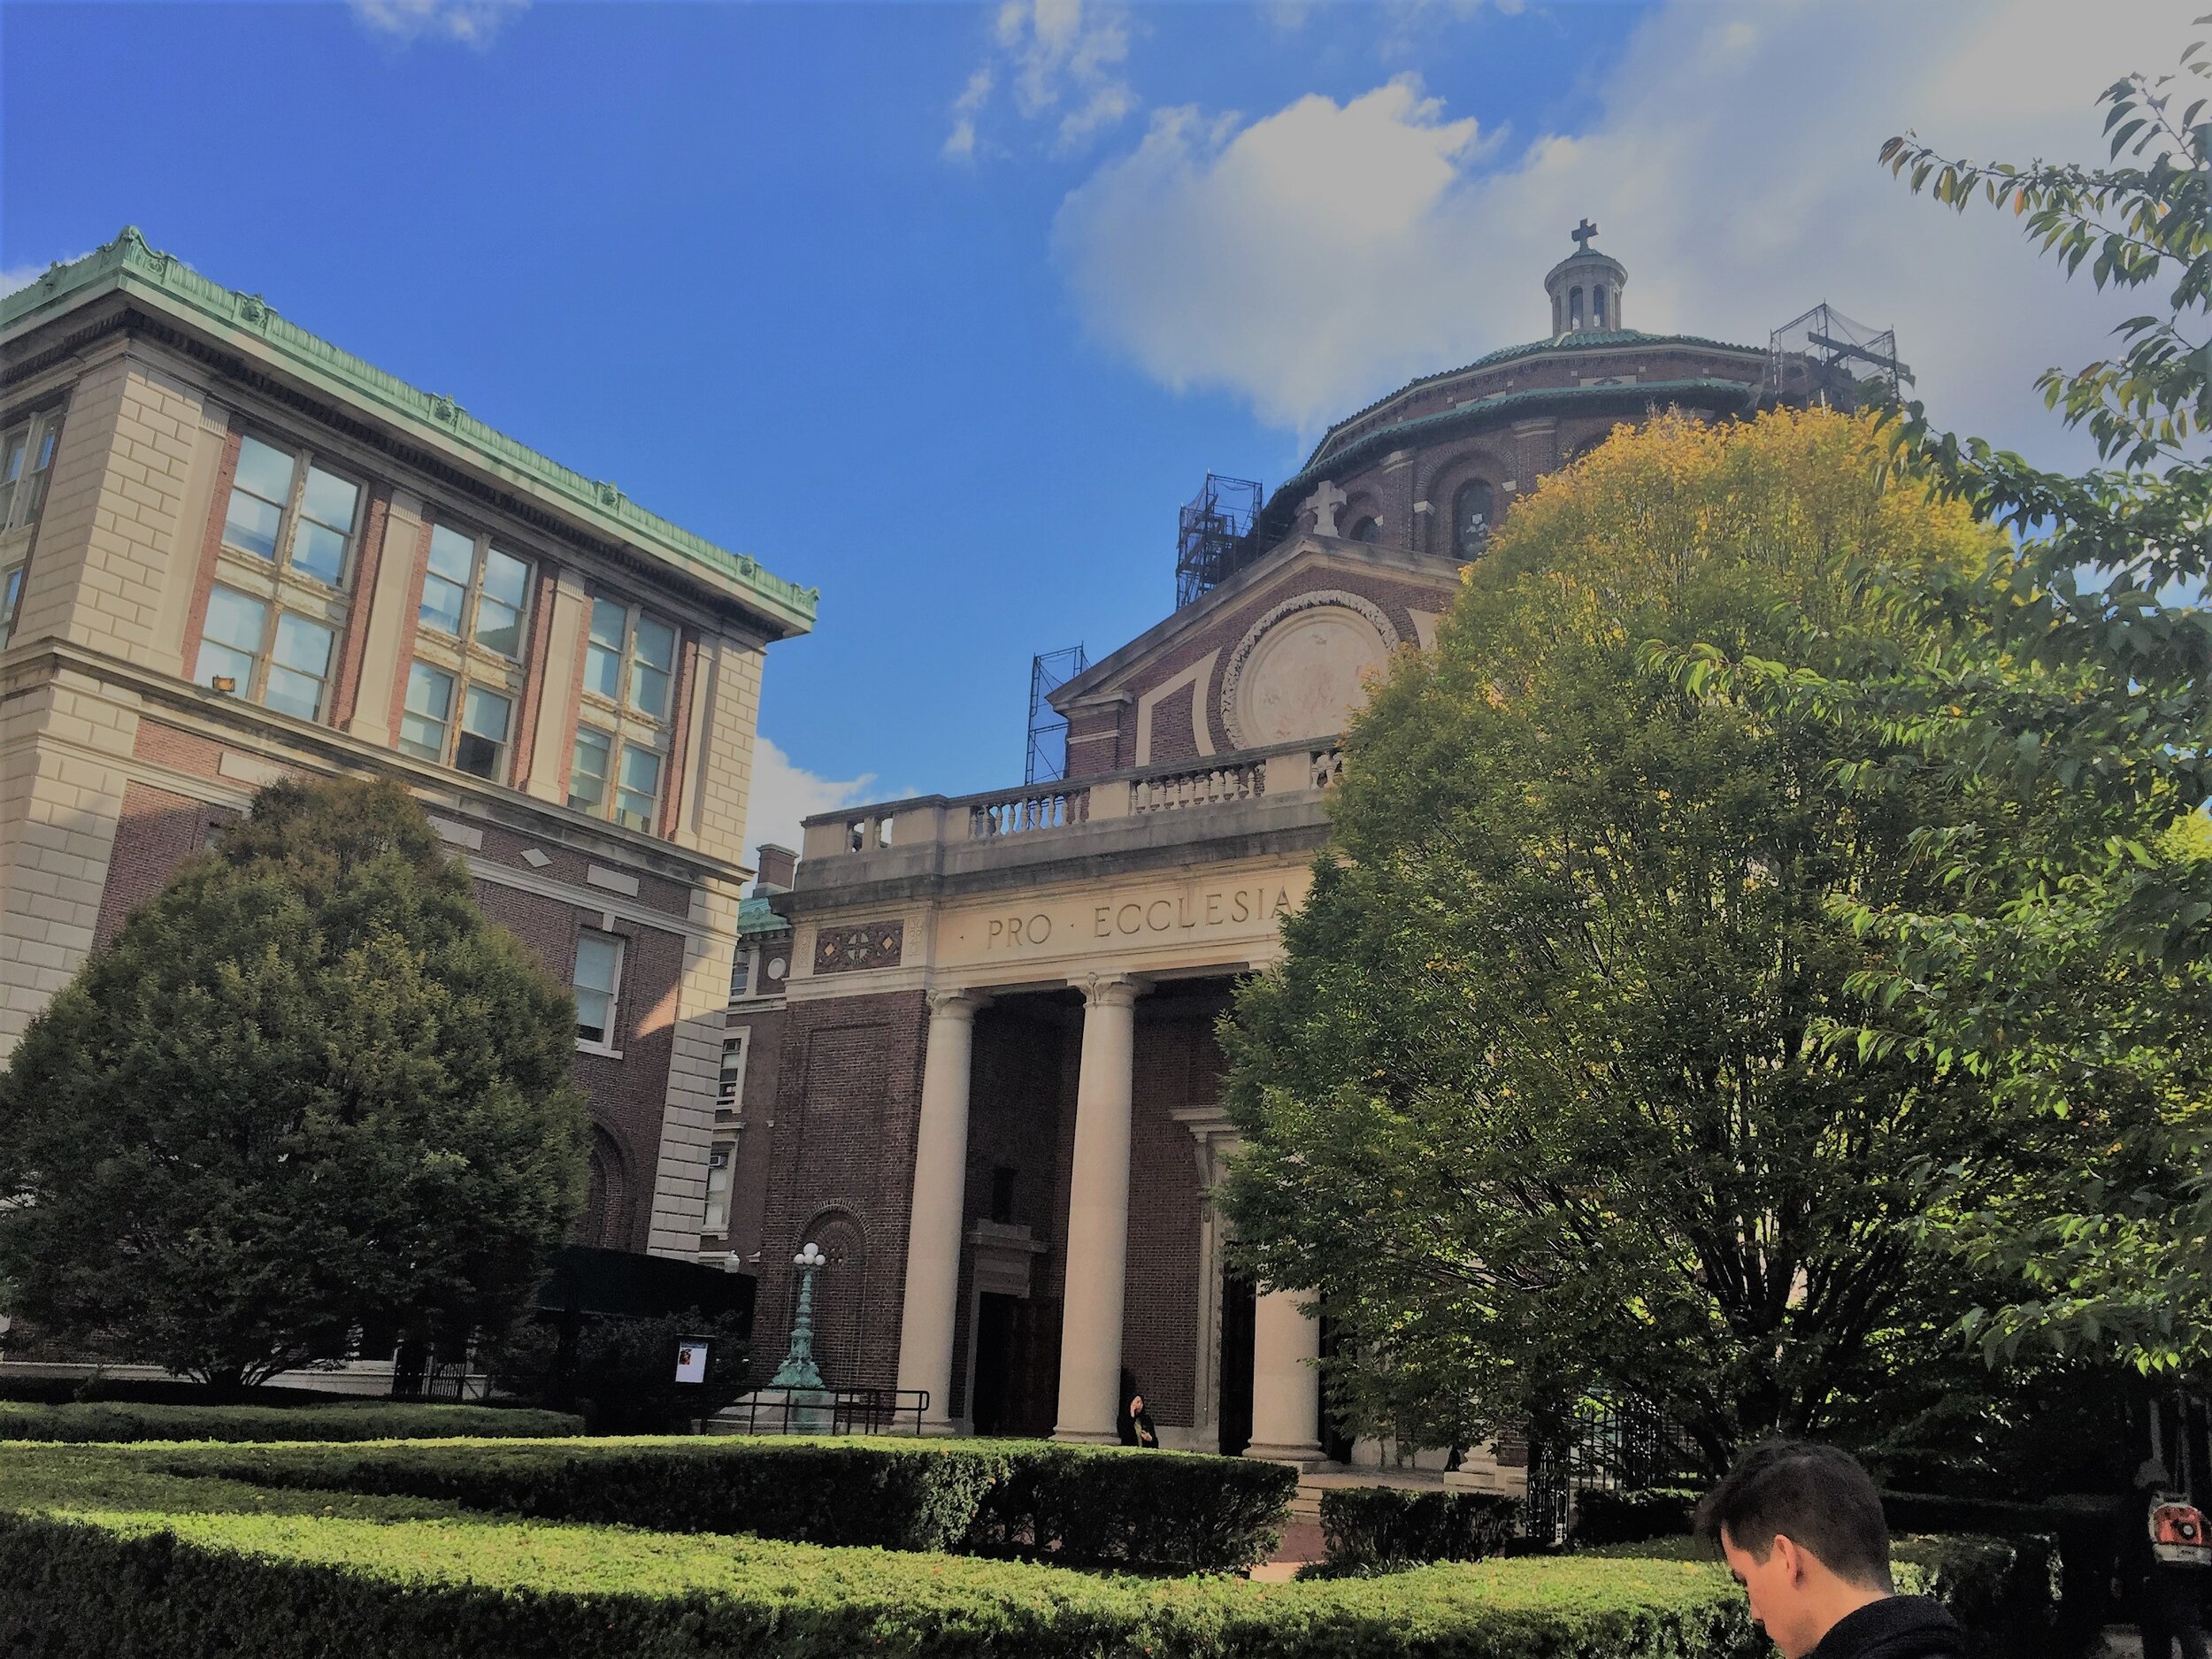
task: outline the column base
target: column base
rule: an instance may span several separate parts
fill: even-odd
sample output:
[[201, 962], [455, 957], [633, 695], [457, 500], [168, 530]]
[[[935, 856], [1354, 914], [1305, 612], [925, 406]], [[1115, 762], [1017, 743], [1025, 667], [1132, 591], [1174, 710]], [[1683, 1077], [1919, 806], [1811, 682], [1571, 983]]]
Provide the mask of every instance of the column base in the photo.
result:
[[922, 1438], [949, 1437], [964, 1435], [969, 1432], [963, 1423], [953, 1419], [926, 1417], [921, 1420], [917, 1432]]
[[1247, 1446], [1242, 1455], [1245, 1458], [1287, 1464], [1295, 1467], [1302, 1472], [1310, 1472], [1329, 1462], [1324, 1448], [1317, 1442], [1295, 1443], [1266, 1443], [1254, 1442]]
[[1075, 1444], [1102, 1445], [1118, 1445], [1122, 1443], [1118, 1431], [1099, 1431], [1056, 1427], [1051, 1438], [1055, 1442]]

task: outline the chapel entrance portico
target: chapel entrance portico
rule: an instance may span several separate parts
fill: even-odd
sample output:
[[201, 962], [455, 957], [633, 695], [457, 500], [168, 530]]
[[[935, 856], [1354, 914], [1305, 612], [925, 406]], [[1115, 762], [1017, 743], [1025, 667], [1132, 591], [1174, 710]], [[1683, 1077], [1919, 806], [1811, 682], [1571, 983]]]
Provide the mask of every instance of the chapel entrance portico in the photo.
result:
[[1125, 1386], [1144, 1391], [1167, 1445], [1236, 1451], [1308, 1463], [1318, 1460], [1317, 1329], [1288, 1295], [1245, 1296], [1251, 1341], [1239, 1355], [1233, 1327], [1225, 1350], [1222, 1309], [1234, 1310], [1238, 1286], [1224, 1275], [1209, 1190], [1221, 1162], [1220, 1056], [1211, 1028], [1246, 961], [1208, 972], [1091, 974], [1074, 986], [1027, 983], [930, 991], [896, 1386], [929, 1394], [926, 1432], [1048, 1432], [1071, 1442], [1116, 1441]]

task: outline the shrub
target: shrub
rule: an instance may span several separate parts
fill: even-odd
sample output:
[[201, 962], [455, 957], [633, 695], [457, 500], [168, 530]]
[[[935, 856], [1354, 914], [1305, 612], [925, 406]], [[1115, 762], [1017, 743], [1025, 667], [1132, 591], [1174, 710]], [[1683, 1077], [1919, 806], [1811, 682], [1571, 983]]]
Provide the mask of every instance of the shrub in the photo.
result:
[[1518, 1500], [1494, 1494], [1369, 1487], [1325, 1490], [1319, 1506], [1327, 1559], [1315, 1577], [1357, 1576], [1441, 1561], [1471, 1561], [1503, 1552], [1518, 1536], [1523, 1507]]
[[334, 1402], [314, 1406], [171, 1405], [96, 1402], [47, 1405], [0, 1401], [0, 1440], [102, 1442], [193, 1440], [236, 1442], [374, 1440], [378, 1440], [565, 1436], [581, 1433], [583, 1425], [574, 1417], [550, 1411], [468, 1405], [435, 1405], [363, 1401]]
[[1601, 1546], [1690, 1532], [1701, 1493], [1688, 1487], [1659, 1487], [1624, 1491], [1585, 1490], [1576, 1495], [1572, 1533], [1578, 1545]]
[[163, 1466], [180, 1474], [214, 1475], [263, 1486], [449, 1501], [464, 1508], [572, 1523], [632, 1525], [657, 1531], [743, 1532], [817, 1544], [972, 1554], [1032, 1555], [1072, 1565], [1194, 1572], [1244, 1569], [1271, 1554], [1296, 1479], [1287, 1467], [1239, 1460], [1015, 1441], [823, 1440], [720, 1438], [700, 1440], [386, 1447], [366, 1449], [308, 1447], [175, 1456]]

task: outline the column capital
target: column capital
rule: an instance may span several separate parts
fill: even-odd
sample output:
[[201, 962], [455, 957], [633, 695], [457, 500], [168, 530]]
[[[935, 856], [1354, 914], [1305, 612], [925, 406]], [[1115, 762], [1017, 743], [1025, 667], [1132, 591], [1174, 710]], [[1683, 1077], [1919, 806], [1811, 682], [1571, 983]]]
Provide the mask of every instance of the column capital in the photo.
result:
[[1151, 989], [1149, 981], [1134, 975], [1092, 974], [1071, 983], [1085, 993], [1087, 1007], [1133, 1008], [1135, 1000]]
[[933, 989], [925, 994], [930, 1018], [972, 1020], [974, 1015], [991, 1002], [991, 997], [984, 992], [972, 988]]

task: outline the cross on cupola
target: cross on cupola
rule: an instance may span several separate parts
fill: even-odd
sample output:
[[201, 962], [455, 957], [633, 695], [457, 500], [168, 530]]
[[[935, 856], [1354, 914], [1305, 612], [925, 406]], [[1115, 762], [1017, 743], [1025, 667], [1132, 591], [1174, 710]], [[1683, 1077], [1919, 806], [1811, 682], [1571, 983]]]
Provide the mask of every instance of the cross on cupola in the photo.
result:
[[1581, 334], [1611, 334], [1622, 331], [1621, 298], [1627, 272], [1618, 260], [1590, 245], [1600, 232], [1598, 224], [1585, 215], [1569, 234], [1577, 251], [1559, 262], [1546, 277], [1546, 288], [1552, 303], [1552, 337], [1556, 340]]

